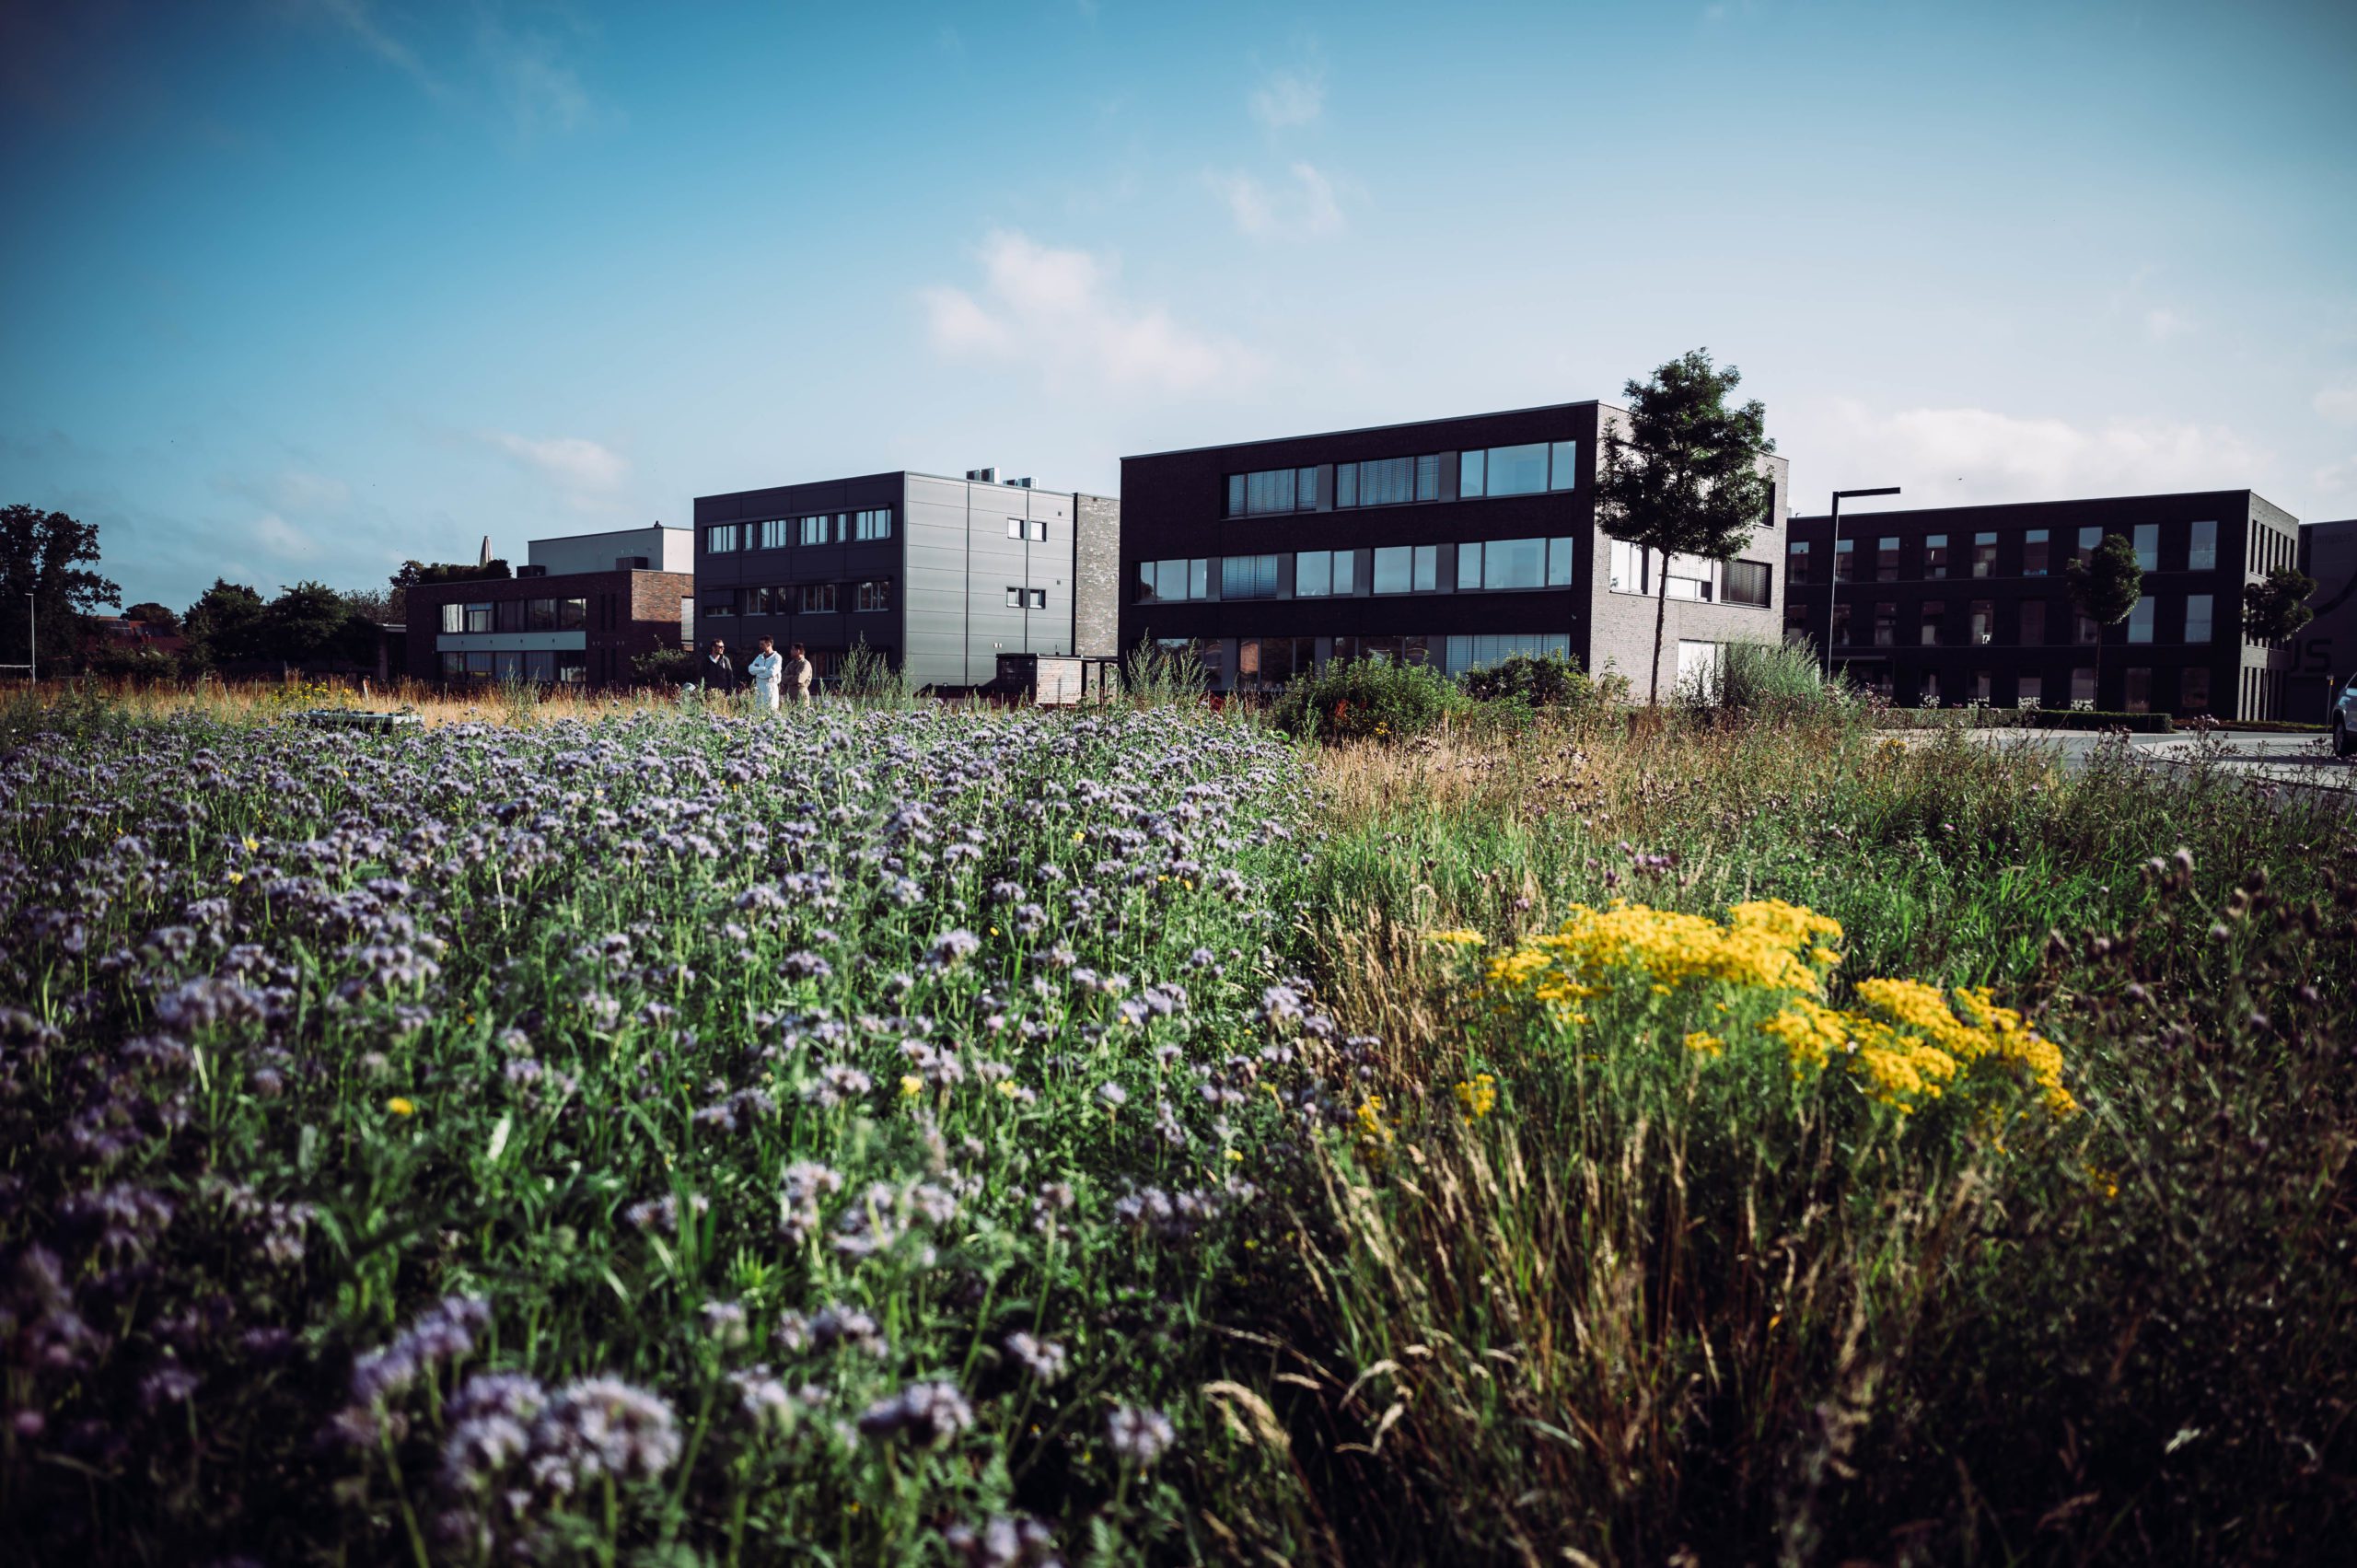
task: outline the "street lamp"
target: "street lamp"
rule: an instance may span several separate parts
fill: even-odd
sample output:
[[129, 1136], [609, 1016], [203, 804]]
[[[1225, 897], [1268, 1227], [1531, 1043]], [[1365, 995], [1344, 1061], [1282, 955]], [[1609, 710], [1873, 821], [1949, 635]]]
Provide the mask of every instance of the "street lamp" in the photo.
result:
[[1829, 580], [1828, 616], [1825, 643], [1825, 672], [1829, 678], [1832, 675], [1835, 610], [1838, 581], [1837, 568], [1840, 504], [1844, 498], [1896, 494], [1900, 494], [1901, 486], [1881, 487], [1833, 491], [1829, 537], [1827, 573]]

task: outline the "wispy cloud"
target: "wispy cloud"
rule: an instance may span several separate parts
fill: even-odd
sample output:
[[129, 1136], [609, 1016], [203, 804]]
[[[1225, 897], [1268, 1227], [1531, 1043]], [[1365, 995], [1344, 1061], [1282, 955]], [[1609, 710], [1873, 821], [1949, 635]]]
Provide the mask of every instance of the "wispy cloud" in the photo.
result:
[[1267, 74], [1249, 98], [1253, 116], [1271, 131], [1312, 123], [1322, 116], [1325, 98], [1324, 74], [1321, 68], [1303, 71], [1283, 70]]
[[1341, 232], [1346, 223], [1330, 180], [1306, 160], [1290, 165], [1291, 183], [1271, 186], [1247, 173], [1211, 173], [1206, 178], [1227, 206], [1238, 231], [1259, 238], [1298, 238], [1327, 236]]
[[481, 25], [477, 45], [484, 67], [515, 133], [525, 140], [574, 132], [592, 119], [592, 102], [578, 75], [553, 41], [536, 33], [516, 33], [486, 16]]
[[630, 469], [627, 460], [609, 447], [588, 438], [565, 436], [535, 439], [509, 432], [485, 431], [482, 438], [527, 467], [540, 473], [576, 498], [587, 498], [613, 491], [621, 484]]
[[561, 40], [540, 29], [511, 27], [494, 3], [474, 10], [471, 34], [448, 31], [424, 44], [411, 42], [410, 31], [371, 0], [278, 0], [283, 14], [340, 32], [380, 60], [408, 75], [425, 91], [471, 114], [501, 124], [524, 142], [578, 130], [597, 118], [597, 107]]
[[255, 542], [272, 556], [284, 560], [307, 560], [318, 554], [318, 544], [313, 539], [274, 512], [263, 515], [251, 526], [250, 534]]
[[378, 58], [412, 75], [430, 90], [440, 91], [440, 84], [414, 50], [389, 31], [368, 0], [286, 0], [285, 8], [292, 13], [311, 15], [349, 35]]
[[2143, 317], [2143, 326], [2147, 337], [2156, 343], [2166, 343], [2189, 331], [2194, 323], [2180, 311], [2165, 307], [2155, 307], [2145, 310]]
[[1899, 482], [1907, 493], [1893, 505], [1929, 505], [2035, 500], [2256, 485], [2264, 480], [2272, 458], [2252, 439], [2226, 426], [2123, 418], [2084, 424], [1972, 407], [1919, 408], [1885, 412], [1842, 399], [1798, 416], [1790, 450], [1806, 453], [1810, 482], [1821, 491], [1838, 484]]
[[2357, 384], [2342, 384], [2321, 389], [2313, 396], [2312, 406], [2318, 416], [2331, 423], [2345, 424], [2357, 424]]
[[1160, 307], [1133, 305], [1114, 288], [1115, 264], [1081, 250], [1050, 248], [1015, 231], [991, 233], [980, 250], [985, 278], [978, 294], [943, 285], [920, 291], [934, 346], [943, 355], [1032, 362], [1054, 380], [1082, 379], [1116, 388], [1190, 392], [1251, 380], [1261, 369], [1260, 359], [1239, 345], [1183, 328]]

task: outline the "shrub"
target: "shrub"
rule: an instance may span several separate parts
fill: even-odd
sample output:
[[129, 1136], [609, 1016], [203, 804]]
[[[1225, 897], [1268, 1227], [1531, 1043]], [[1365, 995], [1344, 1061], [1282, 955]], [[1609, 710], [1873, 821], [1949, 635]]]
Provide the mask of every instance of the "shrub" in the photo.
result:
[[1144, 637], [1122, 659], [1123, 691], [1132, 702], [1142, 706], [1196, 702], [1203, 696], [1208, 685], [1208, 676], [1191, 645], [1166, 646]]
[[1808, 646], [1784, 644], [1734, 643], [1724, 646], [1715, 679], [1683, 690], [1680, 694], [1691, 706], [1779, 718], [1853, 718], [1863, 714], [1859, 691], [1840, 672], [1828, 676]]
[[677, 685], [685, 684], [693, 678], [693, 656], [686, 648], [666, 647], [633, 656], [631, 664], [632, 673], [639, 680], [646, 683]]
[[1450, 716], [1469, 714], [1472, 703], [1463, 690], [1427, 666], [1408, 665], [1379, 657], [1366, 660], [1331, 661], [1315, 674], [1296, 677], [1276, 698], [1270, 715], [1277, 727], [1292, 735], [1337, 740], [1403, 738], [1430, 731]]
[[863, 640], [846, 652], [832, 684], [837, 694], [852, 702], [870, 706], [899, 707], [907, 705], [909, 696], [903, 673], [892, 668], [882, 654], [868, 647]]
[[1495, 665], [1472, 670], [1460, 679], [1466, 692], [1479, 703], [1517, 697], [1534, 708], [1587, 709], [1627, 697], [1627, 679], [1614, 674], [1594, 680], [1575, 662], [1562, 654], [1513, 655]]

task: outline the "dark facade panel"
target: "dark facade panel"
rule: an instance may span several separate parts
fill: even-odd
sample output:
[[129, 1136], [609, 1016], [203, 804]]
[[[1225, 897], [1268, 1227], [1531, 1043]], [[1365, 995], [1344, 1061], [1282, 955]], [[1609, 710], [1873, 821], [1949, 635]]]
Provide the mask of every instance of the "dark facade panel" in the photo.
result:
[[[579, 682], [597, 687], [632, 682], [632, 661], [641, 654], [680, 645], [680, 603], [694, 591], [694, 578], [682, 573], [611, 571], [425, 585], [406, 593], [407, 672], [414, 680], [444, 681], [444, 654], [455, 654], [484, 668], [448, 679], [562, 679], [540, 673], [541, 655], [557, 670], [579, 669]], [[528, 606], [533, 600], [580, 601], [580, 625], [503, 630], [499, 606]], [[445, 606], [492, 605], [490, 628], [445, 631]]]

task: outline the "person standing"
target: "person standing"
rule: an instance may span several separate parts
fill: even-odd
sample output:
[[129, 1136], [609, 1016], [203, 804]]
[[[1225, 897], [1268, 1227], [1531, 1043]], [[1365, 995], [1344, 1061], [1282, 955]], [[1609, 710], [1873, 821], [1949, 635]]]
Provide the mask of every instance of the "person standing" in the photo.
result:
[[816, 668], [807, 655], [804, 645], [798, 643], [791, 645], [789, 656], [784, 663], [783, 674], [796, 706], [806, 706], [808, 703]]
[[763, 636], [757, 641], [758, 653], [747, 664], [745, 671], [755, 704], [764, 711], [774, 713], [779, 707], [781, 677], [785, 662], [775, 651], [773, 638]]
[[707, 698], [735, 691], [738, 679], [722, 639], [712, 640], [697, 662], [694, 685]]

